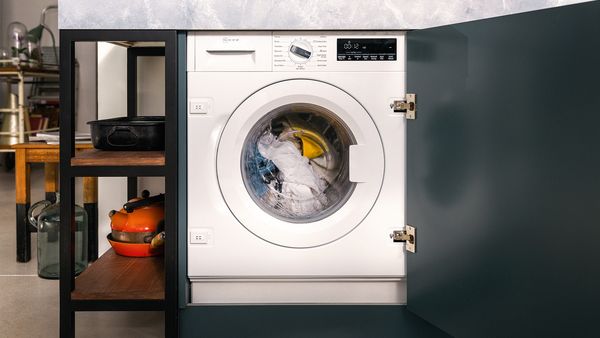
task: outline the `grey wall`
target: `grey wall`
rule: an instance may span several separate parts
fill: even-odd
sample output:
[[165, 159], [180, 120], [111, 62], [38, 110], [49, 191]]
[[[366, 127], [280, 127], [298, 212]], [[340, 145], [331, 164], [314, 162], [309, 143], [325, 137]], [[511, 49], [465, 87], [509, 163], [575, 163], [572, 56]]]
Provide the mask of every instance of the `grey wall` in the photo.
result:
[[[7, 28], [10, 23], [14, 21], [21, 21], [29, 30], [39, 24], [40, 16], [42, 9], [48, 5], [56, 3], [56, 0], [30, 0], [24, 1], [20, 0], [0, 0], [0, 47], [8, 48]], [[47, 13], [46, 20], [47, 24], [57, 36], [58, 33], [58, 14], [55, 10]], [[8, 104], [7, 99], [4, 94], [6, 89], [6, 83], [0, 83], [0, 106], [4, 107]], [[45, 31], [42, 40], [42, 46], [51, 46], [51, 40]]]
[[100, 2], [96, 0], [58, 0], [61, 7], [59, 22], [60, 28], [76, 28], [83, 29], [106, 28], [122, 29], [126, 28], [147, 29], [397, 29], [423, 28], [562, 5], [583, 2], [582, 0], [380, 0], [216, 0], [165, 0], [159, 1], [137, 0], [105, 0]]
[[[88, 131], [89, 129], [85, 123], [89, 120], [95, 119], [96, 113], [96, 43], [78, 43], [76, 47], [76, 57], [79, 64], [78, 87], [76, 126], [77, 131]], [[29, 29], [36, 27], [39, 23], [41, 13], [42, 9], [49, 5], [58, 3], [54, 0], [0, 0], [0, 46], [6, 47], [8, 43], [7, 34], [7, 25], [13, 21], [20, 21]], [[47, 12], [46, 19], [46, 25], [54, 32], [56, 39], [56, 43], [59, 45], [58, 14], [56, 10]], [[42, 38], [42, 46], [52, 46], [50, 35], [45, 31]], [[4, 95], [0, 95], [0, 106], [4, 106], [7, 104]], [[0, 93], [5, 93], [6, 84], [1, 84]], [[28, 87], [25, 94], [29, 93]]]
[[[39, 24], [40, 16], [42, 9], [49, 5], [58, 3], [56, 0], [0, 0], [0, 23], [0, 43], [4, 44], [7, 39], [7, 34], [6, 29], [9, 23], [13, 21], [19, 21], [26, 25], [29, 30]], [[58, 15], [56, 11], [49, 11], [46, 16], [46, 24], [52, 29], [55, 34], [58, 34]], [[42, 45], [47, 46], [51, 46], [51, 40], [45, 31], [42, 41]]]

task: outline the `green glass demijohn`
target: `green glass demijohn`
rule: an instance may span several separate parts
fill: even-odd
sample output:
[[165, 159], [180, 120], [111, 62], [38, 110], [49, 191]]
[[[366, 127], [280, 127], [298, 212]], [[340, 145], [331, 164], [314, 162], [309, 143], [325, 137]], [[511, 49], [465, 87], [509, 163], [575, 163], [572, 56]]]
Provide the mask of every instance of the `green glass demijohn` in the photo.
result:
[[[60, 207], [59, 200], [60, 196], [56, 192], [56, 204], [46, 200], [40, 201], [31, 206], [28, 212], [28, 217], [30, 222], [37, 230], [37, 247], [38, 275], [43, 278], [52, 279], [58, 279], [60, 274], [60, 267], [59, 263], [60, 253]], [[87, 246], [88, 240], [88, 217], [86, 211], [81, 207], [75, 204], [75, 221], [76, 225], [74, 250], [75, 274], [77, 275], [84, 271], [88, 264]], [[34, 210], [42, 208], [41, 212], [36, 216], [33, 215]]]

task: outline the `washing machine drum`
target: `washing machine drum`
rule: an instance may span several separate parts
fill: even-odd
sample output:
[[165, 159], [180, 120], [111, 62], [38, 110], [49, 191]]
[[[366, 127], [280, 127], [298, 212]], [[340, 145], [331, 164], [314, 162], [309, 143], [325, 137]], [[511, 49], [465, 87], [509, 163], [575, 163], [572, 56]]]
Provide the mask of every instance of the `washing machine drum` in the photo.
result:
[[265, 87], [246, 99], [235, 111], [227, 123], [219, 143], [217, 162], [218, 181], [225, 201], [234, 215], [245, 228], [264, 240], [281, 246], [301, 248], [325, 245], [343, 237], [359, 225], [373, 207], [381, 188], [384, 169], [383, 147], [374, 122], [364, 108], [349, 94], [330, 84], [311, 80], [287, 80]]

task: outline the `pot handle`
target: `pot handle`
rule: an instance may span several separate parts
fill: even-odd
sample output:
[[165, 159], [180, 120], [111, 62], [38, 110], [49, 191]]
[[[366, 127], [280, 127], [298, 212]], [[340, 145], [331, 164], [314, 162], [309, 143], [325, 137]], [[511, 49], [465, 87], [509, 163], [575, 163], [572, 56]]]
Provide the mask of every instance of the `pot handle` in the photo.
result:
[[37, 202], [30, 207], [27, 214], [29, 221], [31, 225], [38, 229], [37, 220], [38, 217], [41, 213], [41, 211], [34, 216], [33, 215], [33, 211], [41, 206], [43, 206], [42, 210], [52, 204], [53, 203], [47, 200], [43, 200]]
[[149, 205], [155, 203], [164, 201], [164, 194], [160, 194], [151, 197], [145, 198], [132, 202], [128, 202], [123, 205], [123, 210], [124, 208], [127, 213], [132, 213], [134, 209]]
[[[126, 126], [114, 126], [108, 133], [106, 137], [106, 140], [108, 144], [114, 147], [125, 147], [134, 146], [138, 144], [138, 135], [130, 128]], [[134, 136], [134, 140], [132, 143], [124, 144], [115, 143], [111, 142], [111, 136], [117, 132], [127, 132], [133, 135]]]

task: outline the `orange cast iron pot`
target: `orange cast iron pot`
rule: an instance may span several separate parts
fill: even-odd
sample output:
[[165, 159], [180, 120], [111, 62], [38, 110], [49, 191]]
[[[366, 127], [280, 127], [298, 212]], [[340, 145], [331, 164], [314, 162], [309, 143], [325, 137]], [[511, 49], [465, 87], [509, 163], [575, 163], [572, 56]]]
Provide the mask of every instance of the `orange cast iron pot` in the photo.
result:
[[117, 254], [125, 256], [142, 257], [158, 255], [162, 253], [162, 243], [165, 235], [161, 233], [164, 229], [164, 195], [157, 195], [149, 198], [149, 191], [144, 190], [142, 194], [142, 198], [136, 198], [129, 200], [120, 211], [112, 210], [109, 214], [112, 232], [106, 237]]

